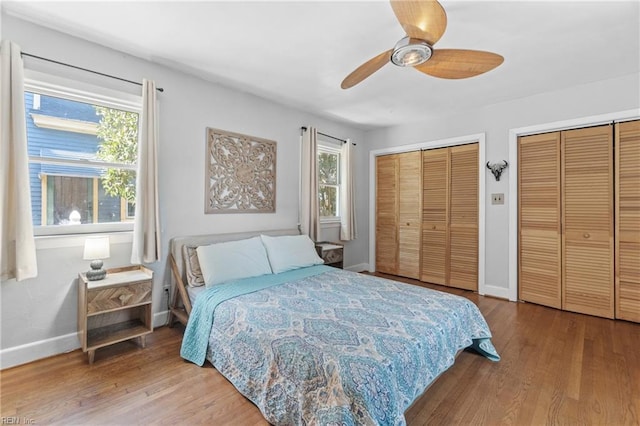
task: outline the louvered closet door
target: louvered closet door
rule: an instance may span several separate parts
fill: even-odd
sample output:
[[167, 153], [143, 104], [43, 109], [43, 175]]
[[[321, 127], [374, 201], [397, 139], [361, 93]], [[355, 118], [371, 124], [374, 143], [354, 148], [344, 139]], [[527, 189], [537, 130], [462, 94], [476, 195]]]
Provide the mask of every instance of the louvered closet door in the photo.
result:
[[397, 274], [398, 268], [397, 235], [398, 213], [398, 155], [388, 155], [376, 157], [376, 270], [380, 272], [392, 274]]
[[640, 121], [634, 121], [616, 124], [616, 270], [615, 282], [616, 286], [616, 318], [640, 322]]
[[562, 211], [564, 228], [563, 237], [563, 309], [571, 311], [611, 318], [614, 316], [613, 236], [613, 130], [610, 125], [561, 132], [563, 154], [562, 158], [563, 204]]
[[560, 132], [520, 137], [518, 143], [518, 165], [519, 239], [518, 256], [519, 266], [518, 279], [519, 299], [560, 309], [562, 305], [561, 300], [561, 230], [560, 225], [561, 215]]
[[448, 285], [459, 288], [477, 291], [478, 287], [478, 144], [450, 147], [450, 160], [449, 221], [449, 236], [450, 268]]
[[447, 241], [449, 162], [448, 148], [441, 148], [421, 152], [423, 164], [422, 169], [423, 173], [422, 244], [421, 281], [444, 285], [448, 283], [449, 256]]
[[420, 151], [398, 154], [399, 182], [399, 213], [398, 236], [398, 275], [416, 279], [420, 279], [421, 225], [421, 211], [422, 157]]

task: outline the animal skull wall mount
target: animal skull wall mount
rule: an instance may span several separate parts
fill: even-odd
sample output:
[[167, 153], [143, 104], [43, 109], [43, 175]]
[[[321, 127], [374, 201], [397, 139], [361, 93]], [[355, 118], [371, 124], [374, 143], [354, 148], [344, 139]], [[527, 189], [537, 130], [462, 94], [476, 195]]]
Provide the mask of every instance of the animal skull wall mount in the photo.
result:
[[487, 162], [486, 166], [492, 173], [497, 181], [500, 181], [500, 177], [504, 169], [508, 166], [508, 161], [504, 160], [500, 163], [495, 163], [491, 166], [489, 162]]

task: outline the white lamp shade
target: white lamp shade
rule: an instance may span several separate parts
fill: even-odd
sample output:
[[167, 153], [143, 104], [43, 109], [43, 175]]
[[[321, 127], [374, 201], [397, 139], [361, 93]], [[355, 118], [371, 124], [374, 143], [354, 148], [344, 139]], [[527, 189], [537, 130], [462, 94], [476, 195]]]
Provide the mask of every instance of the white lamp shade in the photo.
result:
[[88, 260], [106, 259], [110, 257], [110, 251], [109, 236], [97, 236], [95, 237], [88, 237], [85, 241], [83, 259]]

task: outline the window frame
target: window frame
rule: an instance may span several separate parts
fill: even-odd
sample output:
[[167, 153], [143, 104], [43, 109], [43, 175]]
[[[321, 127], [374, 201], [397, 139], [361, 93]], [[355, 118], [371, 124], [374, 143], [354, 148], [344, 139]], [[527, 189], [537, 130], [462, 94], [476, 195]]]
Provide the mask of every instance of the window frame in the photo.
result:
[[[337, 216], [319, 216], [320, 224], [339, 224], [341, 221], [341, 197], [343, 189], [342, 156], [342, 152], [341, 147], [335, 144], [319, 140], [318, 143], [316, 162], [319, 171], [319, 155], [322, 153], [327, 153], [337, 155], [338, 161], [337, 173], [338, 175], [338, 182], [336, 185], [328, 184], [320, 184], [319, 179], [318, 180], [318, 191], [321, 186], [329, 186], [337, 188], [336, 194]], [[318, 201], [319, 199], [319, 190], [318, 192]]]
[[[84, 83], [74, 81], [55, 76], [34, 71], [25, 70], [24, 91], [40, 95], [49, 96], [110, 108], [122, 110], [139, 114], [139, 126], [142, 110], [142, 96]], [[63, 225], [33, 225], [34, 236], [61, 236], [77, 234], [119, 232], [133, 230], [133, 220], [129, 215], [121, 217], [121, 222]], [[29, 163], [73, 165], [94, 168], [117, 168], [137, 171], [137, 165], [70, 159], [63, 160], [51, 159], [43, 159], [30, 156]], [[126, 210], [126, 202], [120, 211]]]

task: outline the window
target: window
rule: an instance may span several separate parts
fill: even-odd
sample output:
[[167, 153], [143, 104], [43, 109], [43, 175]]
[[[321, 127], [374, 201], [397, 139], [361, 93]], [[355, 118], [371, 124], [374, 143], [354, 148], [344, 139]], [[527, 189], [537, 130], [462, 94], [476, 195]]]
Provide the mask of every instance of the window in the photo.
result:
[[34, 233], [40, 235], [111, 231], [131, 229], [135, 206], [135, 181], [139, 114], [135, 104], [125, 100], [121, 103], [84, 93], [79, 97], [78, 92], [57, 87], [53, 92], [49, 86], [27, 83], [25, 89], [25, 107], [27, 130], [31, 199]]
[[324, 145], [318, 145], [318, 179], [319, 185], [318, 192], [320, 217], [322, 222], [340, 221], [340, 194], [341, 186], [340, 149], [332, 146]]

